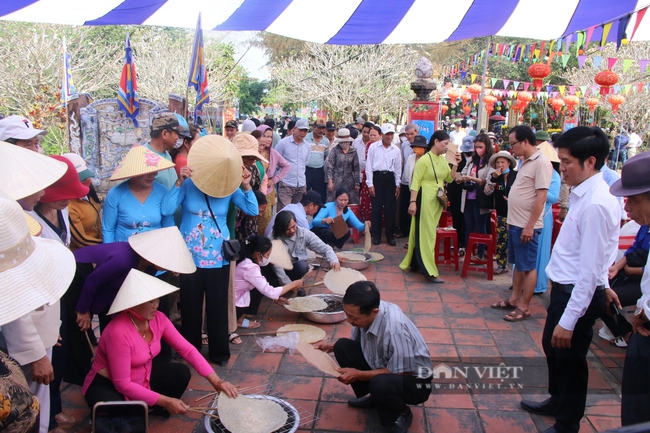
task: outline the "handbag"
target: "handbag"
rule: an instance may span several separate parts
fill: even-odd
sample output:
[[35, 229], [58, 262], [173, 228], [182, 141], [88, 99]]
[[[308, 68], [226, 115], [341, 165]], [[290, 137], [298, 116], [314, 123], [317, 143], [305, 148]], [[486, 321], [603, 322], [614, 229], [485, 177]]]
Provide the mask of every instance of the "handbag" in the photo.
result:
[[[447, 195], [445, 191], [442, 187], [439, 186], [437, 191], [437, 196], [436, 194], [437, 199], [439, 202], [443, 207], [443, 209], [446, 209], [449, 201]], [[429, 156], [431, 164], [433, 169], [436, 182], [439, 185], [438, 182], [437, 173], [430, 153], [429, 152]]]
[[[236, 261], [240, 259], [242, 247], [240, 242], [235, 239], [229, 240], [223, 239], [222, 246], [222, 253], [224, 258], [228, 261]], [[205, 200], [212, 218], [216, 226], [218, 231], [222, 234], [222, 232], [211, 208], [207, 194], [204, 193]]]

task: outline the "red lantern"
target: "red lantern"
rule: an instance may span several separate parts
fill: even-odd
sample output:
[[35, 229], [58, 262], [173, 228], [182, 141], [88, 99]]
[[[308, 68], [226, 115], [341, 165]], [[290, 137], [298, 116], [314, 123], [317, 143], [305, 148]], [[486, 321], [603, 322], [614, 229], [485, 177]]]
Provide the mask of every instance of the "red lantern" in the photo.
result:
[[564, 101], [569, 111], [574, 111], [576, 105], [578, 105], [580, 101], [579, 100], [578, 96], [574, 95], [569, 95], [565, 97], [564, 96]]
[[560, 98], [551, 98], [548, 103], [552, 106], [557, 116], [563, 107], [565, 106], [565, 101]]
[[448, 106], [443, 104], [442, 106], [441, 104], [441, 108], [442, 114], [444, 116], [449, 109], [449, 107]]
[[611, 94], [607, 99], [607, 101], [611, 104], [613, 113], [616, 113], [620, 105], [625, 102], [625, 98], [622, 95], [618, 94]]
[[600, 93], [603, 97], [611, 92], [611, 87], [615, 85], [618, 82], [619, 78], [617, 74], [610, 70], [602, 71], [595, 76], [594, 80], [597, 84], [601, 86], [600, 89]]
[[490, 112], [494, 111], [494, 105], [497, 101], [497, 98], [491, 95], [487, 95], [483, 97], [483, 101], [486, 105], [486, 109], [489, 113]]
[[533, 79], [533, 87], [541, 91], [543, 83], [543, 78], [547, 77], [551, 72], [551, 68], [547, 64], [543, 63], [535, 63], [529, 67], [527, 72]]
[[587, 106], [588, 106], [591, 113], [593, 113], [595, 109], [599, 102], [600, 102], [598, 98], [592, 98], [589, 98], [585, 101]]
[[447, 93], [447, 94], [450, 99], [452, 103], [456, 101], [457, 100], [459, 96], [459, 92], [457, 90], [453, 89]]
[[516, 101], [511, 104], [511, 106], [512, 110], [516, 113], [518, 113], [521, 111], [521, 107], [519, 101]]
[[468, 93], [464, 93], [460, 95], [460, 99], [462, 100], [464, 104], [468, 102], [472, 97]]
[[519, 101], [519, 105], [522, 112], [525, 110], [528, 104], [532, 99], [532, 95], [531, 93], [526, 91], [522, 91], [517, 94], [517, 100]]
[[471, 110], [471, 106], [467, 105], [464, 105], [462, 109], [466, 116], [469, 115], [469, 114]]
[[472, 101], [476, 101], [481, 92], [481, 86], [478, 84], [471, 84], [467, 89], [467, 90], [471, 95]]

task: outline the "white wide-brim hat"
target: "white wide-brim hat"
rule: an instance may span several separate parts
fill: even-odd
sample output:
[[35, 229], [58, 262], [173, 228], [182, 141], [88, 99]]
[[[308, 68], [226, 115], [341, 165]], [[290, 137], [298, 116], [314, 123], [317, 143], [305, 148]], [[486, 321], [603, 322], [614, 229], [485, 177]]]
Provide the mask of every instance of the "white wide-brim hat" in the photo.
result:
[[512, 170], [517, 166], [517, 162], [516, 160], [509, 152], [505, 151], [499, 151], [491, 156], [488, 163], [490, 167], [496, 169], [496, 160], [499, 158], [504, 158], [508, 160], [510, 165], [510, 169]]
[[247, 134], [239, 133], [232, 139], [232, 143], [236, 146], [242, 157], [246, 156], [250, 156], [254, 157], [258, 160], [268, 163], [268, 160], [262, 156], [259, 152], [259, 145], [257, 139], [251, 135]]
[[132, 249], [139, 255], [156, 266], [172, 272], [184, 274], [193, 274], [197, 269], [193, 261], [192, 256], [179, 230], [176, 226], [171, 226], [133, 235], [127, 239]]
[[153, 276], [147, 274], [136, 269], [131, 269], [119, 290], [107, 314], [112, 315], [117, 313], [137, 306], [161, 297], [180, 289]]
[[43, 190], [57, 181], [66, 173], [68, 167], [65, 163], [30, 150], [25, 149], [15, 145], [0, 141], [0, 190], [13, 199], [19, 200]]
[[74, 276], [76, 267], [74, 255], [59, 241], [50, 239], [31, 237], [23, 211], [17, 202], [7, 195], [0, 192], [0, 251], [0, 287], [2, 291], [0, 298], [0, 325], [11, 322], [45, 305], [55, 303], [67, 290]]

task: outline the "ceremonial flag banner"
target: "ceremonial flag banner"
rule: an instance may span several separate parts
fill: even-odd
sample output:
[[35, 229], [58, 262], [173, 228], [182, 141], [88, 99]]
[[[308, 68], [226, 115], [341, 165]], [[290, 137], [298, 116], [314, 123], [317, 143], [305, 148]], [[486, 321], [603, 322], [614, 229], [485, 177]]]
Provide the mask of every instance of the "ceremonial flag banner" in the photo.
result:
[[120, 84], [118, 91], [118, 107], [125, 112], [125, 116], [132, 119], [134, 126], [138, 126], [136, 117], [139, 113], [139, 101], [137, 92], [136, 73], [132, 50], [130, 44], [130, 40], [127, 32], [125, 43], [125, 59]]
[[76, 94], [76, 90], [73, 83], [70, 73], [70, 61], [71, 57], [67, 52], [67, 48], [66, 44], [65, 37], [63, 37], [63, 72], [60, 101], [65, 108], [67, 102], [72, 94]]
[[210, 101], [207, 72], [205, 65], [204, 52], [203, 35], [201, 23], [201, 14], [199, 14], [195, 34], [195, 38], [190, 66], [188, 82], [188, 87], [193, 87], [196, 91], [196, 102], [195, 106], [196, 111], [201, 110], [202, 106]]

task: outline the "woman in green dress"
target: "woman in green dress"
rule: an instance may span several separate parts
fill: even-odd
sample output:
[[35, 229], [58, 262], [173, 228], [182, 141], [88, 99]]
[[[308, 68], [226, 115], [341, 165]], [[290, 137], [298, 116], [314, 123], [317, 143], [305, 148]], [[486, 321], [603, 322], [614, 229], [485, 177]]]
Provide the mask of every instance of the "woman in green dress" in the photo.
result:
[[411, 194], [408, 212], [413, 216], [408, 244], [409, 248], [406, 256], [400, 265], [401, 269], [422, 273], [429, 282], [438, 283], [444, 282], [440, 277], [435, 261], [436, 230], [443, 208], [437, 198], [438, 188], [444, 188], [444, 183], [453, 181], [457, 166], [460, 161], [460, 154], [456, 152], [455, 163], [451, 169], [445, 157], [450, 139], [445, 131], [439, 130], [434, 133], [429, 143], [428, 152], [419, 159], [415, 165], [410, 188]]

